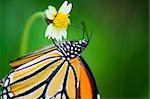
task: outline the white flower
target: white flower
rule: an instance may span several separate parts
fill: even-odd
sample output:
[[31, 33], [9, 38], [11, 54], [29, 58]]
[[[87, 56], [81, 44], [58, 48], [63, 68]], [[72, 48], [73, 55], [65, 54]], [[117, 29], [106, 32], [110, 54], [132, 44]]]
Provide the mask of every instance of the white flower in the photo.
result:
[[48, 37], [48, 39], [52, 38], [57, 40], [58, 41], [62, 41], [62, 37], [64, 37], [65, 40], [67, 37], [67, 30], [68, 26], [70, 23], [69, 14], [72, 8], [72, 4], [67, 2], [66, 0], [61, 6], [58, 11], [57, 13], [57, 9], [56, 11], [55, 7], [51, 6], [48, 6], [48, 8], [45, 12], [46, 17], [48, 20], [48, 25], [45, 32], [45, 37]]

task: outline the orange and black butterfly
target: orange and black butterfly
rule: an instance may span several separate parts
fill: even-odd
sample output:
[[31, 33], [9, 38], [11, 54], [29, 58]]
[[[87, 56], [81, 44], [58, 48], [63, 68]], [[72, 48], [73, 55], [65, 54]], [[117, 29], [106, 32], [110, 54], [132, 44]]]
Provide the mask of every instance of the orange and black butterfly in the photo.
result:
[[17, 59], [17, 60], [11, 62], [10, 65], [13, 69], [6, 77], [2, 80], [3, 86], [2, 94], [1, 95], [2, 99], [100, 99], [100, 98], [96, 85], [92, 72], [91, 72], [89, 67], [85, 61], [80, 55], [83, 50], [85, 49], [89, 42], [89, 40], [83, 39], [82, 40], [76, 41], [66, 41], [56, 44], [55, 43], [47, 48], [39, 51], [33, 52], [33, 53]]

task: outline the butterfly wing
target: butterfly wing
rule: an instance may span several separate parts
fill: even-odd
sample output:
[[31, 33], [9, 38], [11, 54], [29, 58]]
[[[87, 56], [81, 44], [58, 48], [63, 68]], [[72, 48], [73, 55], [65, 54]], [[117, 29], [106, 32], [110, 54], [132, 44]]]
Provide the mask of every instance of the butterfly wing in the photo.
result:
[[[88, 66], [82, 57], [76, 57], [76, 58], [69, 60], [71, 61], [65, 61], [68, 63], [64, 66], [62, 67], [65, 69], [59, 71], [63, 73], [61, 75], [57, 74], [53, 80], [51, 81], [46, 90], [46, 94], [49, 96], [53, 95], [54, 96], [50, 98], [59, 99], [100, 99], [94, 78], [91, 71], [90, 70]], [[61, 81], [58, 79], [63, 78]], [[53, 87], [54, 86], [56, 87]]]
[[[72, 66], [71, 66], [70, 62], [63, 59], [63, 54], [56, 49], [55, 49], [42, 54], [36, 58], [33, 59], [29, 61], [22, 63], [15, 68], [8, 75], [4, 80], [3, 78], [3, 88], [2, 95], [3, 99], [13, 98], [18, 99], [26, 99], [45, 98], [50, 98], [59, 99], [62, 97], [63, 99], [68, 98], [70, 98], [75, 99], [77, 95], [77, 77], [76, 72]], [[16, 62], [18, 62], [21, 60], [30, 58], [40, 54], [38, 52], [30, 55], [28, 55], [17, 60]]]
[[[57, 48], [50, 48], [45, 50], [37, 52], [31, 54], [18, 59], [12, 63], [11, 62], [12, 67], [14, 67], [13, 71], [4, 79], [3, 80], [3, 88], [2, 97], [5, 99], [9, 98], [22, 99], [45, 98], [49, 98], [60, 99], [60, 98], [64, 99], [68, 98], [73, 99], [100, 99], [98, 98], [97, 98], [98, 92], [96, 86], [95, 81], [86, 63], [83, 59], [82, 57], [77, 57], [69, 61], [65, 60], [63, 54], [59, 52]], [[25, 61], [22, 60], [27, 60]]]
[[[80, 58], [77, 58], [71, 61], [71, 63], [75, 70], [77, 75], [78, 75], [77, 78], [78, 78], [77, 89], [77, 98], [80, 99], [100, 99], [100, 96], [99, 96], [97, 88], [94, 77], [89, 67], [85, 61], [82, 57], [78, 57]], [[70, 88], [71, 90], [71, 87]]]
[[57, 49], [55, 46], [54, 46], [51, 45], [47, 47], [40, 50], [27, 55], [16, 59], [16, 60], [10, 62], [10, 66], [13, 68], [16, 68], [23, 64], [24, 64], [36, 58], [38, 58], [38, 57], [43, 55], [47, 53]]
[[[44, 52], [37, 52], [33, 54], [23, 57], [13, 62], [17, 62], [17, 68], [13, 68], [15, 69], [13, 71], [9, 73], [7, 77], [3, 79], [3, 89], [2, 96], [4, 99], [11, 98], [27, 98], [25, 99], [32, 98], [43, 97], [47, 91], [45, 93], [45, 89], [47, 89], [47, 85], [49, 85], [48, 81], [52, 81], [52, 78], [54, 78], [54, 76], [58, 75], [58, 70], [59, 72], [65, 69], [60, 68], [62, 67], [66, 67], [67, 64], [62, 58], [63, 55], [56, 49], [53, 50], [49, 49], [49, 50], [43, 53]], [[22, 60], [30, 58], [35, 56], [39, 56], [35, 58], [25, 62], [23, 64], [18, 62], [20, 62]], [[61, 75], [61, 77], [62, 78], [63, 75]], [[56, 77], [56, 78], [60, 78], [60, 77]], [[62, 85], [60, 84], [58, 83], [58, 85]], [[21, 65], [18, 65], [19, 64]]]
[[[81, 96], [80, 94], [81, 98], [82, 99], [82, 97], [87, 97], [86, 92], [89, 92], [87, 94], [91, 92], [91, 97], [92, 95], [93, 99], [100, 99], [100, 93], [99, 95], [98, 91], [94, 77], [88, 65], [85, 60], [81, 57], [80, 56], [80, 60], [83, 66], [80, 67], [83, 67], [79, 70], [81, 70], [80, 73], [81, 71], [80, 82], [80, 92]], [[89, 88], [88, 87], [89, 91], [87, 91], [87, 85]], [[89, 83], [86, 82], [90, 81], [89, 82]]]

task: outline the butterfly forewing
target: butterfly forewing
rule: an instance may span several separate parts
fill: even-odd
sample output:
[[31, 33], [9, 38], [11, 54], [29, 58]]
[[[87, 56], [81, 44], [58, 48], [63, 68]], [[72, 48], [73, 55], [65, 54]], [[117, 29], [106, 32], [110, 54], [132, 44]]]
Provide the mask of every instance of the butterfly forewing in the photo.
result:
[[38, 57], [39, 57], [47, 53], [57, 49], [56, 47], [52, 46], [51, 48], [45, 49], [45, 48], [40, 50], [27, 55], [19, 58], [18, 59], [11, 62], [10, 61], [10, 66], [13, 68], [17, 68], [17, 67], [30, 61], [37, 58]]

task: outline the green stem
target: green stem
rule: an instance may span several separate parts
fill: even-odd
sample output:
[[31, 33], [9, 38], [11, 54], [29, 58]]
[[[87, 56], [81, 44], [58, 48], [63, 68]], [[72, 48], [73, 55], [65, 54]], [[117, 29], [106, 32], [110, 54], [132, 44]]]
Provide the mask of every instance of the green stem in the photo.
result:
[[25, 28], [22, 34], [22, 36], [20, 48], [20, 56], [25, 55], [27, 51], [28, 47], [28, 43], [29, 33], [32, 25], [34, 21], [38, 18], [43, 17], [43, 12], [37, 12], [33, 14], [28, 20], [25, 26]]

